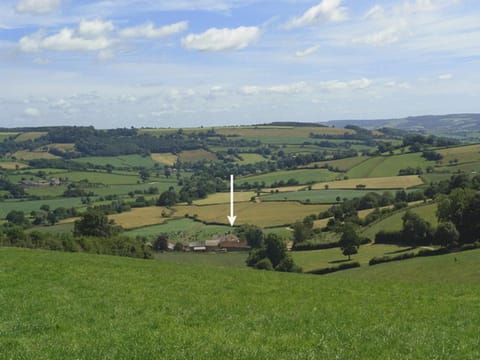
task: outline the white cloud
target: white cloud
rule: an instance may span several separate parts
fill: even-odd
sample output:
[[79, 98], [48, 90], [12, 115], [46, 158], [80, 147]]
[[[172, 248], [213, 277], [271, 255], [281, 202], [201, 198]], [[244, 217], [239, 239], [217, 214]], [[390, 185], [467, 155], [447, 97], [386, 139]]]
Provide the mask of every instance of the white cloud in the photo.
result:
[[33, 61], [35, 64], [42, 65], [46, 65], [50, 63], [51, 62], [50, 59], [41, 57], [38, 57], [33, 60]]
[[438, 79], [441, 80], [449, 80], [453, 79], [453, 75], [449, 73], [445, 73], [447, 74], [442, 74], [438, 76]]
[[297, 51], [295, 54], [296, 57], [304, 57], [312, 54], [316, 52], [320, 47], [321, 46], [317, 45], [308, 48], [302, 51]]
[[19, 0], [16, 6], [16, 11], [20, 13], [24, 13], [43, 14], [52, 12], [60, 7], [62, 0]]
[[367, 19], [382, 19], [385, 15], [385, 11], [383, 7], [377, 4], [378, 5], [374, 5], [365, 15], [364, 18]]
[[188, 27], [188, 21], [183, 21], [172, 24], [156, 28], [153, 23], [148, 23], [134, 27], [126, 28], [120, 31], [120, 36], [127, 38], [158, 38], [176, 34], [186, 30]]
[[38, 117], [40, 115], [40, 111], [38, 109], [34, 108], [27, 108], [24, 110], [24, 114], [27, 116], [32, 117]]
[[112, 40], [104, 36], [92, 38], [85, 38], [79, 35], [75, 30], [68, 28], [64, 28], [59, 33], [46, 37], [42, 31], [21, 38], [19, 43], [21, 51], [28, 52], [35, 52], [43, 50], [64, 51], [96, 51], [105, 49], [111, 46], [113, 42]]
[[363, 44], [377, 46], [382, 46], [398, 42], [401, 38], [404, 32], [407, 28], [407, 24], [401, 21], [391, 25], [380, 31], [362, 36], [356, 37], [352, 39], [352, 42], [358, 44]]
[[292, 94], [301, 93], [309, 90], [310, 88], [307, 83], [302, 81], [302, 82], [291, 83], [289, 84], [284, 84], [269, 86], [244, 86], [240, 88], [240, 93], [244, 95], [256, 95], [261, 93], [284, 94]]
[[260, 31], [258, 27], [243, 27], [233, 28], [235, 29], [224, 28], [222, 29], [212, 28], [201, 34], [190, 34], [182, 39], [182, 44], [185, 48], [204, 51], [213, 51], [236, 50], [245, 48], [257, 39], [260, 35]]
[[114, 24], [110, 21], [103, 21], [99, 19], [93, 20], [82, 20], [78, 27], [78, 32], [81, 36], [90, 37], [97, 37], [105, 34], [114, 30]]
[[97, 59], [101, 61], [106, 61], [111, 59], [114, 58], [115, 54], [114, 53], [111, 49], [104, 49], [98, 52]]
[[341, 90], [351, 90], [364, 89], [370, 87], [373, 83], [371, 79], [365, 78], [355, 79], [346, 82], [344, 81], [335, 80], [325, 81], [320, 83], [320, 88], [328, 91]]
[[319, 4], [308, 9], [303, 15], [294, 18], [287, 23], [287, 28], [303, 27], [304, 26], [312, 25], [324, 22], [336, 22], [344, 20], [347, 18], [347, 8], [342, 6], [341, 7], [342, 0], [322, 0]]

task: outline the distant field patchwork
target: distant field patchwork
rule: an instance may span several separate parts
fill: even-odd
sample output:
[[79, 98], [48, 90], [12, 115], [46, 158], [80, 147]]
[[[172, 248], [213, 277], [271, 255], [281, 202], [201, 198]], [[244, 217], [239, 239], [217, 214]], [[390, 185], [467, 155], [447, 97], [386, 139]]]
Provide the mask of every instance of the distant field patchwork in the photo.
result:
[[172, 166], [176, 163], [178, 158], [177, 155], [176, 155], [169, 153], [153, 153], [152, 155], [151, 153], [151, 158], [156, 162], [165, 165]]
[[286, 170], [269, 173], [258, 175], [248, 176], [236, 179], [236, 182], [240, 184], [247, 182], [250, 184], [254, 184], [255, 182], [260, 183], [264, 182], [266, 186], [270, 186], [272, 184], [276, 182], [283, 181], [285, 182], [291, 179], [297, 180], [300, 184], [306, 184], [310, 182], [319, 182], [333, 180], [338, 175], [326, 169], [301, 169], [299, 170]]
[[130, 211], [118, 214], [110, 215], [108, 219], [114, 220], [116, 224], [120, 225], [126, 229], [138, 228], [150, 225], [154, 225], [164, 223], [168, 218], [162, 216], [162, 212], [166, 214], [171, 214], [171, 210], [164, 208], [154, 206], [156, 207], [135, 208]]

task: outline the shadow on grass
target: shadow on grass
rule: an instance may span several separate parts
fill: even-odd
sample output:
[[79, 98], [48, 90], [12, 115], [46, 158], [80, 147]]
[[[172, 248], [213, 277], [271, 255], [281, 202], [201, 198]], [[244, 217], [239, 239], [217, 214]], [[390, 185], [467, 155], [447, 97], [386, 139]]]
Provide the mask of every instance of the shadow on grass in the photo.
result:
[[342, 259], [340, 260], [336, 260], [330, 261], [327, 263], [334, 264], [347, 262], [351, 261], [347, 259]]
[[407, 252], [415, 249], [415, 247], [408, 247], [410, 248], [403, 249], [387, 252], [384, 253], [386, 254], [397, 254]]

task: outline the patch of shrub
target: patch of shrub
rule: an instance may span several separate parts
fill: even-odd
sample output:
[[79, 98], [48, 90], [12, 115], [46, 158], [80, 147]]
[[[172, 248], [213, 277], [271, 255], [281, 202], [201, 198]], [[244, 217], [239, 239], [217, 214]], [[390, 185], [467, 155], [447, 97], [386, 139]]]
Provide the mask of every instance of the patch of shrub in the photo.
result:
[[360, 263], [356, 262], [352, 262], [350, 263], [345, 263], [338, 266], [319, 269], [309, 271], [306, 273], [311, 274], [322, 275], [331, 273], [343, 270], [360, 267]]
[[267, 270], [271, 271], [274, 270], [273, 266], [271, 262], [268, 258], [263, 258], [255, 264], [255, 268], [261, 270]]

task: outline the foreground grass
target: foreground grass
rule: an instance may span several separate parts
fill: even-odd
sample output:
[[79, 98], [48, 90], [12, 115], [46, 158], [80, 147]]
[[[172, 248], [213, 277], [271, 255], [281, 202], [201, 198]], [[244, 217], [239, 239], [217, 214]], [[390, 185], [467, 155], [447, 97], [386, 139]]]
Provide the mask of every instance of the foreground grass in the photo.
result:
[[[429, 261], [419, 267], [415, 282], [408, 282], [398, 270], [394, 283], [387, 277], [373, 275], [362, 279], [362, 269], [324, 276], [289, 274], [224, 268], [220, 271], [214, 268], [81, 254], [73, 254], [13, 249], [0, 249], [0, 352], [3, 358], [58, 359], [122, 358], [153, 359], [383, 359], [428, 358], [473, 359], [478, 357], [478, 335], [480, 290], [478, 261], [470, 261], [459, 274], [448, 270], [463, 262], [464, 254], [457, 254], [458, 262], [438, 263], [433, 259], [415, 259], [410, 261]], [[424, 281], [434, 276], [442, 266], [442, 277], [432, 281]], [[470, 275], [471, 281], [459, 282], [456, 277]], [[480, 251], [471, 251], [468, 256], [480, 257]], [[376, 266], [387, 268], [390, 264]]]

